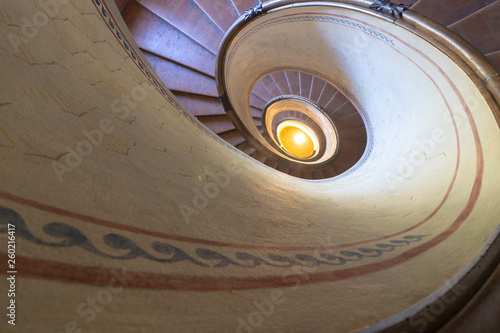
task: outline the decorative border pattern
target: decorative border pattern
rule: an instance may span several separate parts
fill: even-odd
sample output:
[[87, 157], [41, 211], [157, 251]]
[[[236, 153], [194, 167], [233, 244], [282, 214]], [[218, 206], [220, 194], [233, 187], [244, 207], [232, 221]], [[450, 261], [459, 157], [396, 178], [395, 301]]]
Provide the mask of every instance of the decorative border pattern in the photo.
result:
[[259, 31], [274, 25], [297, 21], [327, 21], [333, 23], [338, 23], [356, 28], [365, 32], [382, 40], [391, 46], [395, 46], [394, 41], [386, 36], [382, 33], [359, 23], [356, 23], [350, 20], [339, 18], [343, 15], [304, 15], [290, 14], [292, 15], [271, 20], [256, 27], [246, 33], [244, 38], [240, 39], [229, 56], [227, 62], [227, 73], [231, 68], [232, 61], [239, 48], [246, 40]]
[[263, 265], [278, 268], [287, 268], [295, 266], [314, 267], [323, 265], [330, 266], [342, 266], [352, 262], [359, 262], [367, 258], [377, 258], [400, 247], [405, 247], [419, 242], [430, 235], [408, 235], [398, 239], [390, 240], [383, 243], [377, 243], [367, 247], [360, 247], [351, 251], [341, 250], [335, 255], [329, 252], [315, 251], [315, 255], [300, 253], [289, 256], [269, 252], [263, 257], [256, 256], [247, 252], [236, 251], [233, 259], [207, 248], [195, 248], [196, 258], [180, 248], [163, 241], [152, 241], [151, 248], [155, 251], [154, 255], [128, 237], [115, 233], [109, 233], [103, 236], [103, 243], [112, 250], [127, 251], [121, 255], [115, 255], [104, 252], [94, 245], [90, 238], [77, 228], [66, 223], [52, 222], [45, 225], [42, 229], [47, 235], [61, 240], [56, 242], [48, 242], [34, 235], [29, 229], [27, 224], [20, 214], [11, 209], [0, 206], [0, 233], [8, 233], [8, 224], [15, 225], [16, 234], [20, 237], [35, 244], [42, 246], [61, 248], [78, 247], [85, 251], [107, 259], [126, 260], [141, 258], [158, 263], [167, 264], [183, 262], [201, 267], [212, 268], [220, 268], [230, 266], [236, 266], [242, 268], [253, 268]]

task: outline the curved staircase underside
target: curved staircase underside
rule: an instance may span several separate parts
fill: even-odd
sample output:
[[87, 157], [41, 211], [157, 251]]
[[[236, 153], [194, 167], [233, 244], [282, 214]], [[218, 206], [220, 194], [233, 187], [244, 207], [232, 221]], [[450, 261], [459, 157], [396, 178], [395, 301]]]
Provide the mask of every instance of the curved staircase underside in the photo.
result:
[[[334, 177], [352, 168], [370, 142], [356, 107], [327, 80], [296, 70], [273, 71], [259, 78], [248, 98], [250, 117], [259, 131], [263, 131], [261, 115], [266, 102], [285, 93], [305, 97], [320, 104], [336, 123], [347, 153], [321, 171], [293, 170], [256, 150], [233, 125], [219, 100], [215, 78], [215, 64], [218, 45], [234, 21], [258, 2], [251, 0], [143, 0], [115, 1], [59, 1], [56, 12], [29, 39], [23, 31], [22, 18], [38, 20], [47, 8], [22, 0], [0, 5], [2, 73], [12, 79], [0, 82], [0, 231], [6, 240], [15, 229], [16, 249], [16, 279], [16, 326], [0, 323], [1, 332], [73, 331], [114, 332], [347, 332], [436, 331], [472, 295], [499, 260], [498, 198], [500, 181], [497, 172], [500, 155], [499, 107], [479, 78], [433, 48], [427, 51], [444, 61], [441, 71], [432, 69], [429, 80], [441, 80], [442, 105], [456, 100], [452, 87], [457, 87], [463, 108], [449, 109], [451, 118], [439, 118], [428, 110], [400, 110], [396, 120], [373, 114], [379, 140], [385, 133], [387, 140], [375, 141], [371, 159], [346, 177]], [[499, 68], [499, 1], [401, 1], [463, 36]], [[432, 121], [452, 138], [426, 157], [422, 167], [412, 170], [383, 145], [427, 134], [439, 141], [429, 125]], [[408, 169], [395, 188], [389, 189], [379, 166]], [[6, 274], [9, 253], [6, 246], [0, 250], [2, 274]], [[399, 121], [407, 125], [408, 133], [393, 131]], [[449, 332], [469, 328], [452, 322]], [[359, 19], [364, 11], [355, 11], [352, 17]], [[367, 21], [381, 18], [368, 15]]]

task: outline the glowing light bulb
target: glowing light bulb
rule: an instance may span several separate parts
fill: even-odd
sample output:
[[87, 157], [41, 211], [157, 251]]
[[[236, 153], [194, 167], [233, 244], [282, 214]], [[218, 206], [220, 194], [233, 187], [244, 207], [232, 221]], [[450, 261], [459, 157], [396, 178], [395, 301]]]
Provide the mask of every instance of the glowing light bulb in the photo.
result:
[[305, 142], [306, 138], [304, 134], [300, 133], [294, 136], [294, 140], [297, 144], [301, 144]]

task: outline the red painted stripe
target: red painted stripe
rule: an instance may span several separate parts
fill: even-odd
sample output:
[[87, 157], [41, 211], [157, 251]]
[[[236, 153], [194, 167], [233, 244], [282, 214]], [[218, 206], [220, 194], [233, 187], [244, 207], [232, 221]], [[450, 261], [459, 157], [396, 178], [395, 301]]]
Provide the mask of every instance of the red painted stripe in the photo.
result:
[[[382, 240], [394, 237], [408, 232], [420, 226], [430, 220], [439, 211], [446, 201], [454, 185], [458, 171], [460, 151], [458, 140], [458, 132], [452, 112], [444, 97], [444, 95], [430, 75], [429, 75], [419, 66], [415, 64], [418, 67], [425, 73], [434, 84], [439, 91], [448, 108], [448, 110], [453, 120], [457, 141], [457, 163], [453, 177], [445, 195], [437, 207], [424, 219], [418, 223], [401, 231], [381, 237], [360, 241], [342, 244], [327, 246], [275, 246], [243, 244], [237, 244], [176, 235], [152, 231], [125, 225], [69, 211], [35, 201], [27, 199], [8, 193], [0, 191], [0, 198], [16, 202], [38, 209], [64, 216], [99, 225], [116, 229], [142, 234], [148, 235], [160, 238], [205, 245], [234, 248], [249, 249], [282, 250], [281, 251], [334, 249], [353, 246]], [[422, 54], [426, 59], [436, 66], [445, 77], [452, 83], [445, 75], [443, 71], [429, 58], [424, 54]], [[389, 35], [411, 48], [412, 47], [392, 34]], [[362, 21], [351, 19], [359, 22], [371, 27], [372, 26]], [[338, 15], [331, 15], [348, 19], [349, 17]], [[394, 49], [398, 52], [413, 62], [413, 61], [396, 49]], [[462, 98], [460, 99], [465, 107], [466, 105]], [[454, 87], [455, 92], [459, 95], [458, 90]], [[364, 32], [369, 36], [376, 38], [376, 37]], [[313, 13], [305, 13], [300, 15], [308, 14], [312, 15]], [[328, 22], [334, 24], [341, 24], [334, 22]], [[378, 28], [380, 30], [387, 33], [385, 30]]]

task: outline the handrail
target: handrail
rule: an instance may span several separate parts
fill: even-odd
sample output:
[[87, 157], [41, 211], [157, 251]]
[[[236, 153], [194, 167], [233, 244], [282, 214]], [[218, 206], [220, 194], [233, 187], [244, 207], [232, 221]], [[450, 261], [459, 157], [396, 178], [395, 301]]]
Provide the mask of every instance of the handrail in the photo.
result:
[[[258, 14], [251, 16], [243, 16], [236, 20], [226, 33], [220, 44], [216, 59], [216, 79], [217, 89], [220, 97], [225, 103], [225, 112], [233, 113], [233, 108], [226, 95], [225, 79], [222, 71], [224, 64], [227, 48], [239, 31], [258, 16], [279, 8], [312, 5], [332, 5], [336, 6], [349, 5], [350, 9], [359, 10], [389, 20], [403, 28], [424, 38], [430, 43], [440, 48], [442, 52], [459, 62], [459, 58], [463, 63], [458, 65], [464, 69], [464, 64], [469, 68], [469, 76], [473, 73], [485, 87], [495, 102], [494, 115], [500, 127], [500, 74], [490, 63], [486, 57], [472, 45], [460, 36], [438, 23], [409, 9], [404, 11], [400, 17], [394, 17], [383, 14], [369, 8], [374, 2], [366, 0], [340, 0], [336, 1], [320, 0], [308, 2], [297, 0], [274, 0], [262, 4]], [[241, 132], [244, 136], [247, 131]]]

